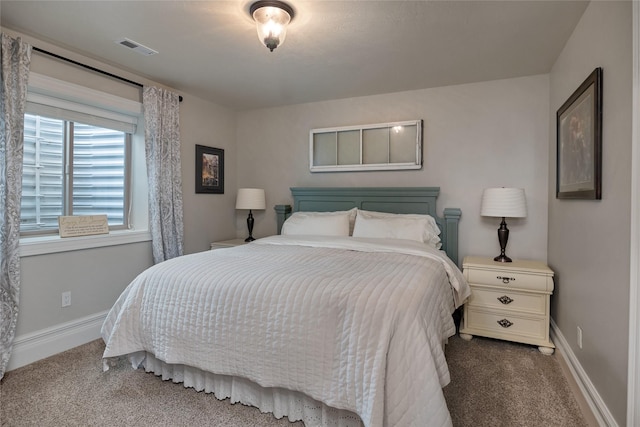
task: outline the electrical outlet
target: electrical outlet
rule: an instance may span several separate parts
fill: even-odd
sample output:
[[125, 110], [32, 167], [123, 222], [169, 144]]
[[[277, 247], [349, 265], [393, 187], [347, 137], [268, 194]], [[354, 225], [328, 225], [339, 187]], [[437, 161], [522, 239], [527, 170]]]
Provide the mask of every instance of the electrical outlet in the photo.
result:
[[583, 332], [582, 330], [578, 325], [577, 330], [577, 344], [580, 349], [584, 348], [583, 347]]
[[62, 303], [62, 307], [67, 307], [71, 305], [71, 292], [69, 291], [67, 291], [62, 293], [62, 298], [61, 296]]

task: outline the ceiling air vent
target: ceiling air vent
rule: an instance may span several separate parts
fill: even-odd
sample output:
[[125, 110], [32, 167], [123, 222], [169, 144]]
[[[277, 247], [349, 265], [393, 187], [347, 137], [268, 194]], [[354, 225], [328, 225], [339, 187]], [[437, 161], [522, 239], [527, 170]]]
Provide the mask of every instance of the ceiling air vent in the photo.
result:
[[142, 55], [147, 56], [153, 55], [159, 53], [156, 51], [139, 43], [134, 41], [127, 38], [122, 38], [115, 41], [115, 43], [119, 44], [128, 48]]

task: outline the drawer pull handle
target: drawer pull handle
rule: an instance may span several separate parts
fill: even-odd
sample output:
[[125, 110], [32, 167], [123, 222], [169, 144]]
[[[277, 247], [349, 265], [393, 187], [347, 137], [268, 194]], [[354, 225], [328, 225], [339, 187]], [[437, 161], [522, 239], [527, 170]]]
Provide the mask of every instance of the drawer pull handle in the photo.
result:
[[497, 298], [501, 303], [505, 305], [509, 304], [514, 301], [514, 300], [509, 297], [505, 295], [498, 298]]
[[502, 280], [502, 281], [504, 284], [508, 284], [511, 281], [515, 281], [516, 279], [512, 277], [509, 277], [497, 276], [497, 279]]
[[513, 323], [506, 319], [502, 319], [502, 320], [497, 321], [498, 324], [504, 328], [507, 328], [513, 325]]

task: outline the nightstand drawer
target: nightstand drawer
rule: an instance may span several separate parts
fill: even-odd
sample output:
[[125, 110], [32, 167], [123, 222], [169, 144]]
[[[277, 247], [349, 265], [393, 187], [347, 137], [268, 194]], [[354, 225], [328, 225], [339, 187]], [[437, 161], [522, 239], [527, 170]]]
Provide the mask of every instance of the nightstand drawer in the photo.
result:
[[548, 328], [548, 322], [546, 317], [527, 317], [497, 312], [481, 311], [477, 311], [469, 307], [465, 315], [469, 317], [465, 320], [472, 326], [472, 329], [476, 331], [482, 331], [483, 335], [496, 338], [507, 339], [522, 342], [527, 338], [534, 340], [547, 340]]
[[474, 268], [465, 270], [467, 281], [471, 284], [477, 284], [505, 288], [522, 289], [547, 292], [551, 293], [553, 289], [553, 280], [551, 276], [517, 272], [513, 271], [496, 269], [486, 270]]
[[504, 290], [482, 289], [478, 287], [474, 287], [471, 295], [468, 301], [470, 307], [478, 306], [490, 309], [516, 311], [520, 313], [527, 313], [539, 315], [545, 315], [547, 308], [547, 297], [545, 294], [533, 293], [521, 293], [509, 290]]

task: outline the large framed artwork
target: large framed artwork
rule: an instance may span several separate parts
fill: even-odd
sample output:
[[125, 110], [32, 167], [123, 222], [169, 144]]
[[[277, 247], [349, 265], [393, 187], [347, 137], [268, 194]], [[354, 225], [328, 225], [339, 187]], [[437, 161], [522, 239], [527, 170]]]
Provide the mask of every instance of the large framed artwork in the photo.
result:
[[557, 162], [556, 199], [601, 199], [602, 175], [602, 68], [597, 67], [589, 76], [560, 108], [557, 112]]
[[224, 194], [224, 150], [200, 145], [196, 145], [196, 193]]

